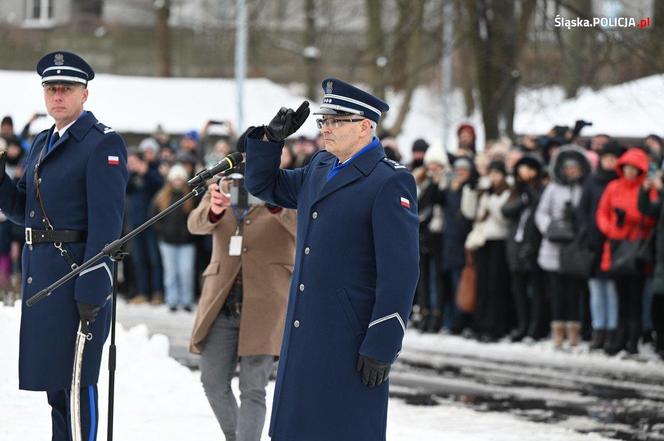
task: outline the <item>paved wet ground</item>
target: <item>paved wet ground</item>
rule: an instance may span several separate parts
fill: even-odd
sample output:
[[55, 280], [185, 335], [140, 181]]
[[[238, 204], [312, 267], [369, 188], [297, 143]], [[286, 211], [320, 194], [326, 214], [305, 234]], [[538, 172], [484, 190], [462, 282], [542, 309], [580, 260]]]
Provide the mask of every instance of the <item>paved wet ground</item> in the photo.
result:
[[402, 387], [393, 392], [412, 404], [435, 405], [443, 401], [462, 403], [479, 411], [506, 412], [534, 422], [555, 423], [583, 433], [597, 433], [610, 438], [625, 440], [664, 440], [664, 364], [660, 375], [654, 374], [650, 368], [647, 373], [613, 371], [609, 368], [570, 366], [557, 366], [546, 363], [516, 361], [512, 362], [489, 360], [483, 357], [412, 350], [405, 350], [392, 376], [392, 382]]

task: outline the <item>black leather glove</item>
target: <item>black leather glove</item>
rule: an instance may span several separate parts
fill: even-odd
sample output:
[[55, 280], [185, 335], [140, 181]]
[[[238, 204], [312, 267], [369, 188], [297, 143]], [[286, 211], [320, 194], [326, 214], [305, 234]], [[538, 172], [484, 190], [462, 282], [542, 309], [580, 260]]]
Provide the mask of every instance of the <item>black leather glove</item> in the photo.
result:
[[614, 210], [617, 216], [617, 226], [621, 228], [624, 226], [626, 213], [624, 209], [618, 208], [614, 208]]
[[77, 302], [77, 307], [79, 312], [80, 318], [82, 323], [86, 324], [92, 324], [95, 320], [97, 316], [101, 309], [101, 306], [81, 302]]
[[362, 355], [360, 354], [358, 358], [357, 366], [356, 370], [361, 374], [362, 383], [370, 388], [373, 388], [380, 385], [388, 379], [391, 365], [388, 363], [384, 363]]
[[266, 138], [272, 142], [281, 142], [300, 128], [309, 115], [310, 111], [308, 101], [304, 101], [295, 112], [293, 109], [282, 107], [276, 115], [267, 126], [264, 127]]

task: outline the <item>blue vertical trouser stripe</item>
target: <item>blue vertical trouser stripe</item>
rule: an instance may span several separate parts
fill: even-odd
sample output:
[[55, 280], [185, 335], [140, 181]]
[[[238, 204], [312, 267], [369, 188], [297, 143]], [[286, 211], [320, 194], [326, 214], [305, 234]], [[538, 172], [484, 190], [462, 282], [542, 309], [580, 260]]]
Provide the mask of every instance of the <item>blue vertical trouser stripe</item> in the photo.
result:
[[96, 414], [95, 391], [93, 385], [88, 385], [89, 397], [89, 402], [90, 420], [89, 441], [95, 441], [96, 436]]

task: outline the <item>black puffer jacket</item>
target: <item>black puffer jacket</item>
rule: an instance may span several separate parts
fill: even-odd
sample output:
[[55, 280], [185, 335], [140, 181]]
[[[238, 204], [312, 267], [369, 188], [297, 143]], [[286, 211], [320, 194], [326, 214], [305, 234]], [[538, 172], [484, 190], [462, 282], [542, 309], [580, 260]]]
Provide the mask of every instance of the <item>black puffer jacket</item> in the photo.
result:
[[503, 216], [511, 221], [510, 233], [506, 243], [506, 250], [508, 265], [512, 272], [530, 272], [538, 270], [537, 259], [542, 236], [535, 223], [534, 216], [539, 200], [543, 191], [543, 166], [539, 159], [530, 155], [526, 155], [515, 164], [514, 171], [522, 164], [528, 165], [537, 171], [537, 176], [529, 183], [523, 182], [516, 176], [515, 186], [510, 197], [502, 209]]
[[429, 254], [434, 252], [433, 247], [442, 247], [440, 240], [440, 234], [432, 233], [430, 229], [430, 224], [434, 217], [435, 209], [441, 199], [441, 194], [442, 190], [439, 188], [438, 184], [432, 181], [427, 182], [418, 196], [418, 211], [420, 222], [419, 227], [420, 249], [420, 254]]
[[[158, 222], [154, 224], [154, 229], [160, 241], [173, 245], [181, 245], [194, 243], [194, 236], [190, 234], [186, 226], [189, 213], [183, 206], [177, 209], [167, 216]], [[185, 195], [179, 190], [172, 190], [170, 204], [175, 202]], [[152, 210], [152, 214], [155, 215], [160, 211], [153, 201]]]

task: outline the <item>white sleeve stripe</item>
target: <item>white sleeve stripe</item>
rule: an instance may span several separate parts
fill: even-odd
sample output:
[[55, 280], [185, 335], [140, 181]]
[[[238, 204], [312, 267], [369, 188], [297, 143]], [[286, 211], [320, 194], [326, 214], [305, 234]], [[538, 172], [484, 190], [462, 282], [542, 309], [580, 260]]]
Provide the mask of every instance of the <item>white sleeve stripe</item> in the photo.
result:
[[373, 321], [369, 324], [368, 328], [370, 328], [373, 326], [388, 320], [395, 318], [397, 319], [404, 333], [405, 333], [406, 329], [404, 322], [400, 316], [399, 313], [395, 313], [388, 315]]
[[79, 274], [79, 278], [86, 274], [96, 270], [99, 269], [104, 268], [106, 271], [110, 281], [111, 285], [113, 284], [113, 280], [111, 272], [108, 266], [105, 262], [102, 263], [97, 265], [83, 271]]

